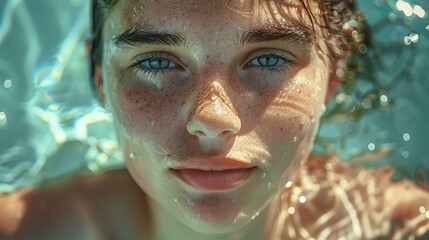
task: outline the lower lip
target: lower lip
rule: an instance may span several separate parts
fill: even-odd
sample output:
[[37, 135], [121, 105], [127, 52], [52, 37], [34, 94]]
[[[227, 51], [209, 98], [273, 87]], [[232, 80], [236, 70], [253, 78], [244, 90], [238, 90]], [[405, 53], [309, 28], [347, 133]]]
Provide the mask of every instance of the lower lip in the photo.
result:
[[194, 169], [184, 169], [172, 170], [173, 174], [177, 177], [183, 182], [192, 187], [196, 189], [209, 191], [213, 191], [226, 190], [232, 189], [238, 186], [247, 180], [255, 169], [255, 167], [251, 168], [235, 169], [228, 170], [218, 171], [206, 171]]

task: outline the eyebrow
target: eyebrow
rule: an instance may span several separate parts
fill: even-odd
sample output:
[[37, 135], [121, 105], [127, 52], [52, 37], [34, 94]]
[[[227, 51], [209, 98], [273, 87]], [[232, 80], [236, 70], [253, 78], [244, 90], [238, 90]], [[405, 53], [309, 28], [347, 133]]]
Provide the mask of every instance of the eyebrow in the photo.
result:
[[190, 44], [185, 40], [185, 38], [179, 35], [165, 32], [158, 32], [154, 31], [150, 28], [137, 27], [135, 26], [128, 29], [124, 32], [117, 36], [112, 39], [115, 45], [121, 48], [132, 47], [143, 44], [156, 45], [179, 46], [186, 47]]
[[235, 45], [243, 45], [254, 44], [269, 41], [285, 41], [292, 44], [296, 43], [303, 45], [310, 45], [313, 41], [312, 36], [306, 29], [296, 26], [276, 27], [278, 26], [269, 26], [249, 31], [246, 31], [239, 35], [235, 41]]
[[[305, 29], [295, 26], [278, 27], [274, 26], [267, 26], [262, 28], [241, 32], [233, 42], [237, 45], [247, 45], [270, 41], [285, 41], [289, 43], [297, 43], [303, 45], [308, 45], [312, 43], [312, 35]], [[176, 34], [164, 32], [157, 32], [150, 28], [146, 28], [139, 26], [133, 26], [112, 39], [115, 45], [121, 48], [133, 47], [146, 44], [149, 45], [157, 45], [176, 46], [188, 48], [190, 44], [183, 36]]]

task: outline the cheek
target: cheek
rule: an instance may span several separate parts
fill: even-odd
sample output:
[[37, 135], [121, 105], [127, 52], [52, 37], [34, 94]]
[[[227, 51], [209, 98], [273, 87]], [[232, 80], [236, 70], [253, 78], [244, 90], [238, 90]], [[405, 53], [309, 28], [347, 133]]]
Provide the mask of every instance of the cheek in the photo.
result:
[[117, 90], [116, 101], [112, 104], [115, 117], [118, 122], [122, 124], [128, 134], [138, 138], [147, 135], [152, 137], [157, 136], [162, 136], [162, 134], [171, 131], [172, 126], [176, 126], [179, 119], [178, 106], [180, 102], [180, 96], [150, 87], [138, 82], [130, 82], [118, 86]]

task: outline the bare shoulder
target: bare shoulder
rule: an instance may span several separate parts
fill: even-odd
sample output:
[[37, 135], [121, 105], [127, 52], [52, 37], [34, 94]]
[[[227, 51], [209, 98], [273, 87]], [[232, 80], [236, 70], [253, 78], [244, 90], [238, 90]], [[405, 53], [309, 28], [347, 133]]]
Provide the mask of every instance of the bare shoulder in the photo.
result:
[[347, 239], [373, 239], [390, 234], [394, 234], [394, 239], [401, 239], [408, 236], [420, 236], [429, 231], [429, 216], [426, 211], [429, 210], [429, 190], [417, 185], [410, 180], [404, 179], [398, 182], [391, 182], [394, 171], [393, 167], [387, 166], [372, 168], [363, 168], [358, 160], [346, 163], [333, 156], [328, 157], [312, 156], [308, 161], [299, 171], [291, 183], [286, 185], [275, 211], [282, 213], [277, 217], [275, 226], [289, 226], [286, 228], [282, 228], [271, 230], [285, 237], [295, 239], [317, 239], [321, 238], [336, 239], [343, 237]]
[[[66, 234], [70, 233], [70, 239], [114, 239], [127, 239], [123, 234], [139, 234], [140, 229], [133, 226], [144, 221], [146, 197], [143, 192], [135, 183], [126, 170], [115, 170], [97, 175], [83, 175], [66, 180], [59, 183], [34, 189], [23, 189], [11, 194], [0, 196], [0, 239], [27, 239], [26, 236], [39, 236], [45, 239], [67, 239]], [[131, 223], [136, 223], [127, 225], [127, 221]]]

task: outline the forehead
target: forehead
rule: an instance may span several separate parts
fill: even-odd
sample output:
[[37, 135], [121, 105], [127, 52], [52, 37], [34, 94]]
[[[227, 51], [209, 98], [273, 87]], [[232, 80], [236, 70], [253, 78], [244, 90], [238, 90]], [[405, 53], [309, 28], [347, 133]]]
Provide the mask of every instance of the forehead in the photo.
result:
[[[296, 25], [308, 29], [316, 35], [319, 30], [312, 24], [322, 19], [314, 19], [314, 16], [319, 16], [318, 1], [309, 1], [287, 0], [281, 1], [265, 0], [120, 0], [112, 10], [107, 18], [111, 25], [117, 25], [116, 29], [126, 29], [138, 25], [148, 25], [155, 28], [177, 28], [177, 24], [180, 23], [183, 29], [189, 31], [188, 27], [196, 28], [196, 22], [200, 29], [194, 29], [200, 31], [206, 29], [209, 23], [213, 31], [213, 25], [217, 26], [219, 31], [222, 31], [225, 25], [234, 25], [237, 29], [248, 27], [250, 23], [253, 27], [274, 25], [275, 27], [286, 25]], [[312, 12], [311, 16], [308, 12]]]

